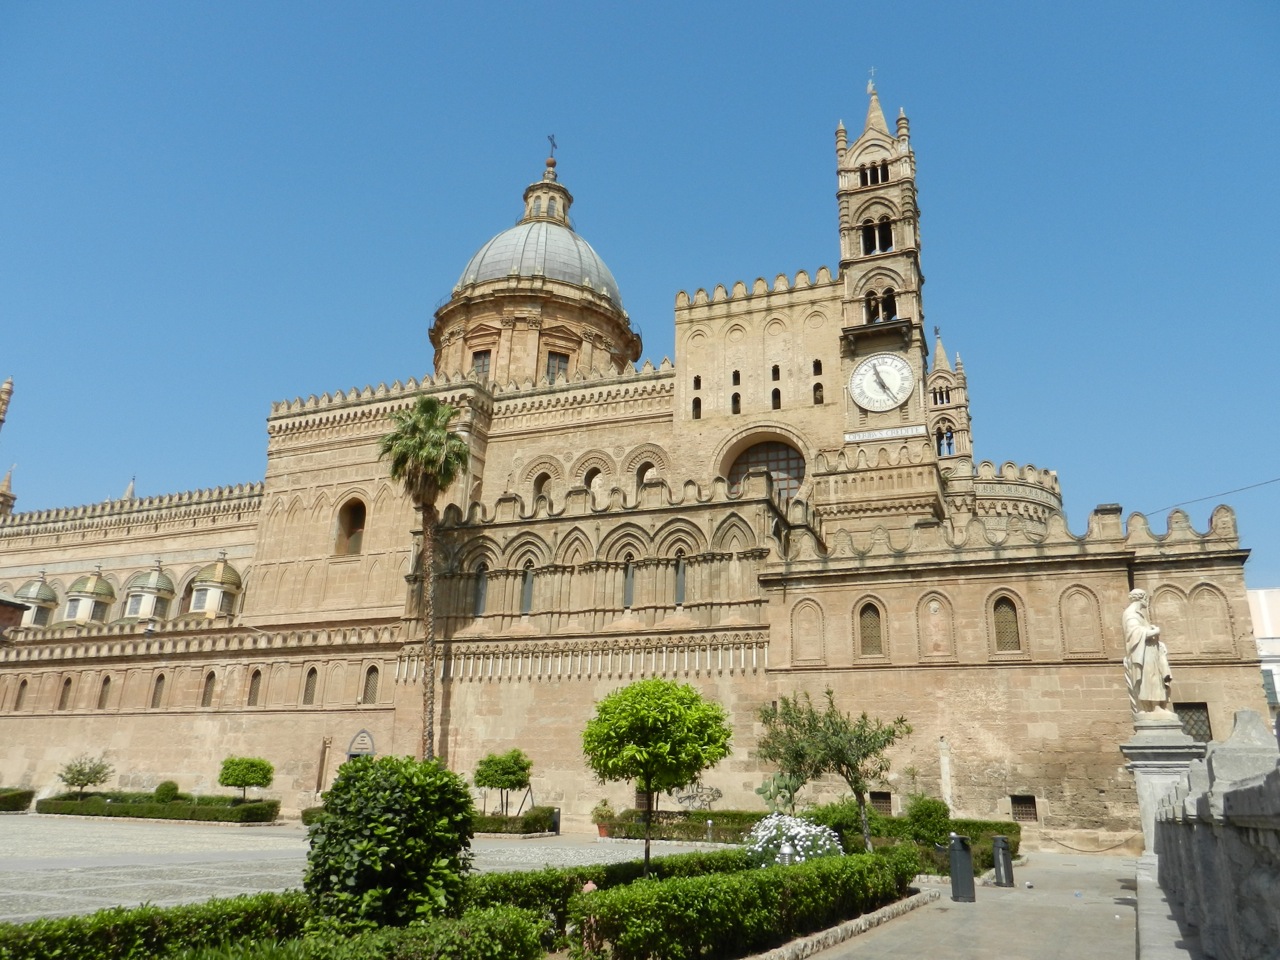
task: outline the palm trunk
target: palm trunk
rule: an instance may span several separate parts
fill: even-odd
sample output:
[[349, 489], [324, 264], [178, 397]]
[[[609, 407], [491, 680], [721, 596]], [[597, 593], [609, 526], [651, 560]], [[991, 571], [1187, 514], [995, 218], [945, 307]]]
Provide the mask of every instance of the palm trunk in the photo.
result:
[[416, 583], [422, 594], [419, 608], [421, 612], [423, 633], [424, 679], [423, 694], [423, 758], [428, 761], [435, 760], [435, 716], [436, 678], [434, 623], [434, 543], [437, 516], [434, 504], [425, 504], [421, 507], [422, 533], [421, 569]]

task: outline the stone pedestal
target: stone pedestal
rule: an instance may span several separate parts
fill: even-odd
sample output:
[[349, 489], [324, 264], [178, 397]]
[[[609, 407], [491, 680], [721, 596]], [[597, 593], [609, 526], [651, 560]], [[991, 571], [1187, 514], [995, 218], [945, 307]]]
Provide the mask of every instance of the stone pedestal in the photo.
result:
[[1162, 799], [1182, 779], [1192, 761], [1203, 758], [1206, 745], [1193, 739], [1183, 732], [1180, 721], [1175, 718], [1144, 719], [1136, 721], [1134, 738], [1119, 747], [1128, 761], [1126, 768], [1135, 776], [1146, 855], [1155, 853], [1155, 821], [1157, 809]]

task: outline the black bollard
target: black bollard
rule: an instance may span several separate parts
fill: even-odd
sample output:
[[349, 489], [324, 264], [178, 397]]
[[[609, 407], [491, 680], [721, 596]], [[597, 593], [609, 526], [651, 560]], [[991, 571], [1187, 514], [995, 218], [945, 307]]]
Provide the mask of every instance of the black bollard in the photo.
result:
[[561, 812], [560, 808], [556, 807], [553, 810], [552, 815], [551, 832], [557, 835], [560, 835], [560, 828]]
[[970, 838], [952, 833], [950, 837], [950, 867], [952, 900], [956, 902], [975, 902], [975, 893]]
[[1012, 858], [1008, 837], [998, 835], [993, 838], [994, 881], [996, 886], [1003, 887], [1014, 887]]

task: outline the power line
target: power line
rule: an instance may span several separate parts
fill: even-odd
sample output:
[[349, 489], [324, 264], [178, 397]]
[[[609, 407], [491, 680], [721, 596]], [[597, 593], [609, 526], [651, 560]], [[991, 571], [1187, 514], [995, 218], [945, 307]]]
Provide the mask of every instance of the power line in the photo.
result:
[[1280, 482], [1280, 477], [1275, 478], [1227, 491], [1177, 503], [1152, 511], [1146, 511], [1146, 515], [1158, 514], [1181, 506], [1193, 504], [1222, 497], [1275, 483]]

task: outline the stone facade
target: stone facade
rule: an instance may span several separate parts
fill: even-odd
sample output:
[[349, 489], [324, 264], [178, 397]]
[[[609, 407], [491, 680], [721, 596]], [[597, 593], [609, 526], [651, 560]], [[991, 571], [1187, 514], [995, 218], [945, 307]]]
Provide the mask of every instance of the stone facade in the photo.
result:
[[1079, 536], [1067, 529], [1056, 473], [1035, 466], [975, 460], [966, 371], [924, 324], [914, 157], [905, 116], [890, 131], [873, 90], [862, 134], [836, 130], [839, 267], [676, 295], [676, 362], [634, 364], [641, 350], [609, 270], [568, 224], [569, 196], [552, 165], [525, 193], [524, 218], [475, 254], [432, 326], [433, 376], [274, 404], [268, 419], [268, 468], [261, 484], [33, 513], [0, 513], [0, 592], [30, 606], [0, 651], [0, 781], [53, 789], [56, 767], [84, 749], [107, 749], [128, 784], [176, 778], [185, 789], [209, 784], [223, 755], [247, 752], [273, 760], [286, 810], [310, 804], [348, 752], [414, 753], [421, 736], [421, 647], [406, 641], [405, 605], [414, 511], [376, 455], [388, 416], [425, 392], [455, 406], [472, 462], [443, 501], [437, 553], [438, 745], [448, 764], [467, 772], [485, 752], [521, 747], [534, 758], [534, 795], [580, 825], [601, 795], [628, 806], [623, 790], [592, 783], [579, 756], [579, 734], [597, 699], [623, 682], [650, 675], [684, 679], [725, 703], [735, 724], [735, 754], [707, 777], [732, 806], [759, 806], [753, 791], [767, 772], [752, 756], [759, 706], [793, 692], [833, 690], [844, 708], [910, 719], [916, 732], [893, 753], [892, 804], [916, 789], [943, 796], [965, 816], [1026, 816], [1028, 842], [1101, 847], [1132, 839], [1138, 823], [1134, 789], [1117, 746], [1132, 732], [1118, 621], [1132, 586], [1147, 588], [1176, 669], [1175, 700], [1204, 704], [1214, 725], [1262, 699], [1234, 514], [1221, 506], [1201, 534], [1176, 510], [1163, 533], [1114, 506], [1098, 507]]

